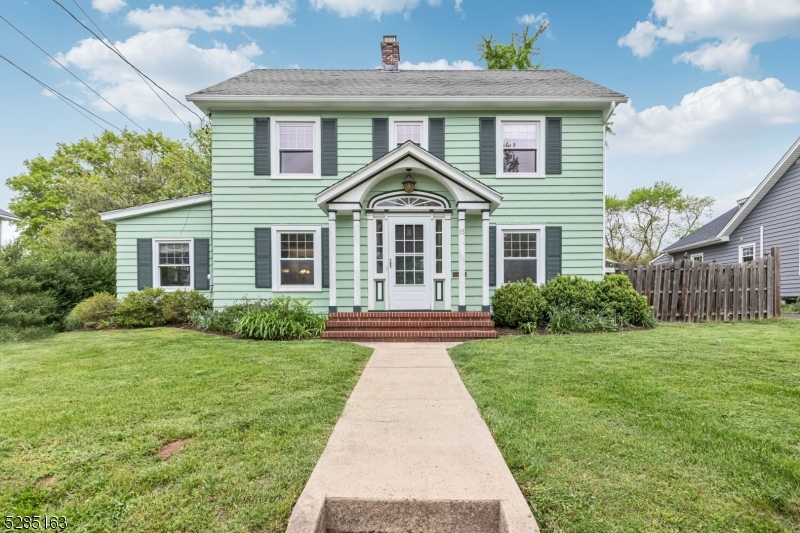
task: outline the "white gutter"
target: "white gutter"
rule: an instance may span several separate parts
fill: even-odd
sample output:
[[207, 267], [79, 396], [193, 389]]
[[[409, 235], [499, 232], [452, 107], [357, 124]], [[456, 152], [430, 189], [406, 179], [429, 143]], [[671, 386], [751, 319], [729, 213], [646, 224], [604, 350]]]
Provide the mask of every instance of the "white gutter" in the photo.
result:
[[679, 247], [675, 248], [669, 248], [664, 250], [664, 253], [671, 254], [678, 252], [686, 251], [694, 249], [700, 247], [712, 244], [727, 242], [731, 239], [728, 237], [715, 237]]

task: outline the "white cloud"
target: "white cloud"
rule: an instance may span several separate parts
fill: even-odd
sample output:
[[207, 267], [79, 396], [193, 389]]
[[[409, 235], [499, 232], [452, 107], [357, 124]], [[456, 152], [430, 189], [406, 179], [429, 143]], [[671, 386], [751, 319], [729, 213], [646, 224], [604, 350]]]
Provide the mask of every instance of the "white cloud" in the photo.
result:
[[[325, 8], [338, 14], [342, 17], [351, 17], [356, 16], [364, 12], [370, 14], [375, 18], [379, 19], [383, 14], [404, 13], [408, 16], [408, 13], [419, 5], [420, 0], [310, 0], [311, 6], [317, 10]], [[440, 5], [440, 0], [428, 0], [428, 4], [435, 6]], [[461, 2], [456, 0], [456, 9], [460, 9]]]
[[219, 5], [211, 9], [188, 8], [177, 6], [166, 8], [162, 5], [152, 5], [146, 9], [136, 9], [129, 12], [126, 17], [128, 22], [144, 30], [170, 29], [175, 28], [200, 29], [207, 31], [231, 31], [235, 27], [272, 27], [294, 23], [291, 17], [293, 3], [289, 0], [280, 0], [271, 4], [263, 0], [244, 0], [241, 5]]
[[459, 12], [463, 12], [462, 7], [463, 0], [455, 0], [455, 6], [454, 4], [455, 10], [455, 11]]
[[615, 135], [609, 138], [609, 144], [613, 150], [622, 153], [657, 155], [682, 153], [711, 143], [740, 143], [754, 137], [770, 127], [786, 124], [800, 123], [800, 92], [788, 88], [776, 78], [768, 78], [761, 81], [734, 77], [683, 96], [679, 105], [670, 108], [660, 105], [637, 111], [631, 103], [619, 107], [613, 119]]
[[663, 42], [674, 44], [712, 40], [694, 51], [679, 55], [675, 60], [691, 63], [705, 70], [719, 70], [726, 73], [742, 73], [752, 69], [757, 60], [750, 51], [754, 45], [786, 37], [800, 37], [800, 0], [654, 0], [648, 20], [638, 22], [629, 32], [618, 40], [618, 45], [630, 48], [637, 57], [647, 57]]
[[476, 65], [470, 61], [466, 60], [456, 60], [450, 63], [445, 59], [441, 59], [431, 62], [426, 62], [412, 63], [408, 61], [401, 62], [399, 65], [399, 70], [482, 70], [481, 66]]
[[546, 13], [542, 13], [538, 15], [531, 13], [517, 17], [518, 23], [525, 25], [530, 25], [549, 24], [549, 20]]
[[105, 14], [113, 13], [121, 9], [127, 5], [124, 0], [92, 0], [92, 7], [97, 10]]
[[[254, 42], [231, 50], [226, 45], [218, 43], [212, 48], [201, 48], [189, 42], [190, 31], [179, 29], [139, 33], [115, 45], [126, 58], [181, 101], [185, 95], [239, 74], [256, 66], [252, 60], [263, 53]], [[81, 41], [65, 54], [58, 56], [59, 61], [85, 71], [89, 81], [104, 97], [136, 118], [152, 118], [173, 122], [177, 121], [133, 70], [101, 43], [93, 38]], [[197, 119], [193, 115], [162, 94], [164, 98], [184, 120]], [[100, 110], [108, 110], [108, 105], [97, 99], [92, 104]]]

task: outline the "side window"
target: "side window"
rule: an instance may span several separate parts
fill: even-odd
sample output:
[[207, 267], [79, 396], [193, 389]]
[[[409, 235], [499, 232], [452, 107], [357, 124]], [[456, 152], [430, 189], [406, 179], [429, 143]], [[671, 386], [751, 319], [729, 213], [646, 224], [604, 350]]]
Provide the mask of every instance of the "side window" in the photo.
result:
[[536, 283], [540, 281], [537, 276], [539, 259], [538, 254], [538, 245], [539, 233], [535, 231], [504, 231], [502, 235], [503, 241], [503, 283], [507, 283], [529, 279]]
[[743, 245], [739, 247], [739, 257], [740, 263], [749, 262], [755, 260], [755, 244]]
[[160, 287], [166, 289], [192, 289], [192, 252], [190, 240], [154, 240], [156, 251], [156, 262], [154, 270], [154, 287]]

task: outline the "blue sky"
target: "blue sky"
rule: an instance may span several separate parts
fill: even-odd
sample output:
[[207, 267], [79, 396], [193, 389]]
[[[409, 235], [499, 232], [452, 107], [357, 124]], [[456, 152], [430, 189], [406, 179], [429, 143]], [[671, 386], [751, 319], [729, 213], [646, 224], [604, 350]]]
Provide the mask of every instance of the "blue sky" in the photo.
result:
[[[379, 65], [379, 42], [383, 34], [398, 34], [404, 68], [481, 68], [476, 47], [482, 34], [492, 33], [503, 42], [526, 21], [550, 20], [550, 30], [540, 41], [542, 67], [565, 69], [627, 95], [632, 101], [613, 117], [616, 136], [609, 138], [607, 181], [609, 193], [625, 194], [631, 189], [665, 179], [692, 194], [718, 197], [717, 213], [733, 205], [736, 198], [748, 194], [800, 134], [800, 71], [797, 67], [800, 47], [800, 0], [619, 0], [612, 2], [420, 0], [163, 0], [163, 5], [129, 0], [58, 0], [89, 26], [76, 1], [135, 65], [178, 97], [254, 67], [283, 68], [371, 68]], [[130, 70], [51, 0], [3, 0], [1, 14], [139, 124], [183, 139], [186, 130]], [[39, 154], [51, 155], [57, 142], [70, 142], [99, 133], [100, 129], [9, 65], [0, 60], [0, 97], [6, 103], [0, 121], [0, 207], [6, 207], [11, 196], [4, 179], [24, 171], [23, 161]], [[90, 93], [0, 19], [0, 53], [118, 127], [133, 125]], [[175, 105], [184, 121], [194, 117]]]

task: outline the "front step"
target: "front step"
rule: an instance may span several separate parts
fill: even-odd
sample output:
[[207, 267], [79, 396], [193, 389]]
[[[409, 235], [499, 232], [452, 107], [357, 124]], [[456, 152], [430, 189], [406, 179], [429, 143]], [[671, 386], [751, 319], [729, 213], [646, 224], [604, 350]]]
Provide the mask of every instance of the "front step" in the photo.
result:
[[329, 318], [321, 338], [331, 340], [353, 342], [382, 342], [445, 341], [449, 342], [491, 338], [498, 338], [490, 313], [474, 311], [469, 312], [423, 311], [396, 312], [334, 312], [329, 314]]

